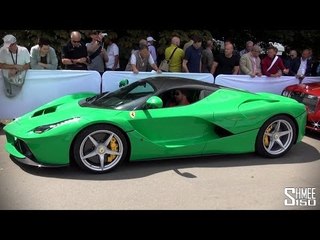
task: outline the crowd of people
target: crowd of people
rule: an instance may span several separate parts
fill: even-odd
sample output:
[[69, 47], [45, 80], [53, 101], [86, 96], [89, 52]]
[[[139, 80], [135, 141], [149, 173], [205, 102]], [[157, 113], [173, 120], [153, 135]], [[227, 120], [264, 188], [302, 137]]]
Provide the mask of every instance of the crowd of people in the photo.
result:
[[[180, 46], [181, 41], [179, 36], [172, 36], [170, 45], [164, 50], [164, 58], [168, 65], [167, 71], [172, 72], [176, 72], [211, 73], [215, 77], [220, 74], [242, 74], [249, 75], [253, 78], [265, 75], [269, 77], [279, 77], [283, 75], [294, 76], [301, 79], [305, 76], [316, 76], [320, 75], [320, 68], [319, 63], [312, 55], [312, 49], [306, 48], [302, 52], [300, 57], [296, 50], [292, 49], [288, 57], [279, 56], [277, 47], [270, 45], [266, 51], [266, 55], [262, 55], [262, 50], [259, 45], [251, 41], [247, 41], [244, 49], [240, 51], [235, 50], [234, 44], [230, 41], [224, 42], [223, 50], [214, 55], [214, 41], [211, 39], [205, 41], [199, 36], [194, 35], [190, 37], [189, 41], [185, 43], [183, 47]], [[91, 30], [88, 35], [91, 41], [85, 43], [80, 32], [74, 31], [70, 33], [70, 39], [61, 49], [61, 63], [63, 69], [74, 70], [96, 70], [102, 75], [104, 71], [120, 71], [119, 48], [116, 43], [116, 39], [98, 30]], [[39, 37], [37, 45], [31, 47], [30, 54], [27, 48], [19, 45], [15, 36], [9, 34], [3, 37], [4, 44], [0, 51], [0, 64], [5, 82], [6, 92], [8, 96], [14, 95], [14, 92], [23, 84], [25, 74], [28, 69], [58, 69], [58, 58], [55, 50], [50, 44], [50, 40]], [[145, 39], [141, 39], [138, 44], [138, 48], [131, 51], [131, 55], [124, 70], [131, 71], [136, 74], [142, 71], [155, 71], [161, 74], [160, 63], [155, 42], [157, 41], [151, 36], [149, 36]]]
[[[161, 57], [159, 58], [156, 41], [152, 36], [148, 36], [137, 43], [137, 48], [133, 49], [123, 71], [131, 71], [135, 74], [153, 70], [159, 73], [163, 71], [175, 72], [210, 73], [215, 77], [220, 74], [239, 74], [248, 75], [253, 78], [264, 75], [268, 77], [294, 76], [301, 81], [306, 76], [320, 76], [320, 68], [319, 61], [313, 57], [312, 49], [306, 48], [300, 53], [293, 48], [288, 55], [280, 55], [276, 46], [270, 45], [266, 50], [264, 55], [259, 44], [249, 40], [243, 50], [239, 51], [235, 48], [235, 43], [226, 40], [221, 51], [216, 52], [215, 39], [203, 40], [201, 36], [193, 35], [182, 47], [180, 36], [174, 35], [171, 39], [170, 45], [166, 47]], [[69, 40], [61, 49], [60, 67], [56, 51], [48, 39], [40, 37], [37, 44], [31, 47], [30, 52], [26, 47], [19, 45], [16, 37], [10, 34], [3, 37], [3, 45], [0, 49], [0, 67], [4, 81], [5, 92], [8, 97], [13, 97], [21, 90], [28, 69], [47, 70], [63, 69], [72, 70], [94, 70], [102, 74], [106, 71], [120, 71], [119, 47], [116, 43], [116, 38], [110, 36], [97, 30], [93, 30], [88, 33], [89, 41], [85, 42], [82, 35], [79, 31], [71, 31]], [[173, 101], [170, 106], [189, 104], [186, 93], [182, 88], [174, 93]], [[161, 69], [161, 59], [162, 56], [167, 63], [167, 70]]]

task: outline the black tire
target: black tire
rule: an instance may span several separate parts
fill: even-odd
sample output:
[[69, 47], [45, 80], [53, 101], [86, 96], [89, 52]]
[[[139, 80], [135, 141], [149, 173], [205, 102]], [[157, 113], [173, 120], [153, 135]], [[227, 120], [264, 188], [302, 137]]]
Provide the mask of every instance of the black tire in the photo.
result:
[[[120, 130], [113, 126], [102, 124], [91, 126], [83, 130], [76, 138], [74, 143], [73, 152], [75, 161], [79, 167], [87, 171], [97, 173], [105, 173], [113, 170], [121, 164], [126, 157], [128, 152], [128, 144], [126, 139], [124, 135]], [[112, 153], [118, 153], [116, 154], [110, 154]]]
[[282, 156], [286, 154], [290, 149], [295, 141], [296, 137], [296, 126], [292, 119], [285, 115], [277, 115], [267, 120], [260, 129], [257, 136], [255, 146], [256, 152], [260, 155], [270, 158], [277, 158]]

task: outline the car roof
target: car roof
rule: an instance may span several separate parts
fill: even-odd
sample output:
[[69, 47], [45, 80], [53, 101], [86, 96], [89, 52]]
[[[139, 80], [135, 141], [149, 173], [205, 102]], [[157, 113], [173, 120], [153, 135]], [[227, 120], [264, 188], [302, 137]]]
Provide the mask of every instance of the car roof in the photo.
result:
[[166, 90], [164, 89], [169, 89], [177, 87], [182, 88], [197, 88], [215, 90], [220, 88], [219, 86], [215, 84], [193, 79], [180, 77], [162, 76], [158, 76], [154, 77], [149, 77], [144, 79], [138, 80], [141, 82], [147, 81], [149, 82], [159, 90], [159, 89]]

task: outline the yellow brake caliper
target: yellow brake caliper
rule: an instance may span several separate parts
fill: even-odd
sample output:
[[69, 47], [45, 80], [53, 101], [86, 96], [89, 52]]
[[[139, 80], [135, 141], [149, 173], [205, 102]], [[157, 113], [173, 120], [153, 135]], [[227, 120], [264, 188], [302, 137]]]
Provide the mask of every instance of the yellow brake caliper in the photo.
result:
[[264, 138], [263, 142], [264, 140], [264, 144], [267, 148], [269, 145], [269, 141], [270, 139], [268, 135], [267, 134], [271, 132], [272, 128], [272, 126], [269, 126], [266, 130], [264, 136]]
[[[110, 149], [113, 151], [118, 151], [118, 146], [117, 141], [113, 136], [112, 138], [109, 145], [110, 145]], [[117, 155], [109, 155], [107, 160], [108, 162], [112, 162], [116, 156]]]

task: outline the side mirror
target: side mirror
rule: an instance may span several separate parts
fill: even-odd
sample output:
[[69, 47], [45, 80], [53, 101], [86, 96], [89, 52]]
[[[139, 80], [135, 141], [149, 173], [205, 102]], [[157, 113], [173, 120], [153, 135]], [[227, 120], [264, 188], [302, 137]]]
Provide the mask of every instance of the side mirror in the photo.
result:
[[124, 79], [120, 81], [119, 84], [119, 88], [123, 87], [129, 84], [129, 83], [128, 79]]
[[153, 97], [148, 98], [146, 102], [146, 105], [149, 110], [149, 108], [153, 109], [157, 108], [161, 108], [163, 107], [163, 103], [162, 99], [156, 96], [151, 96]]

